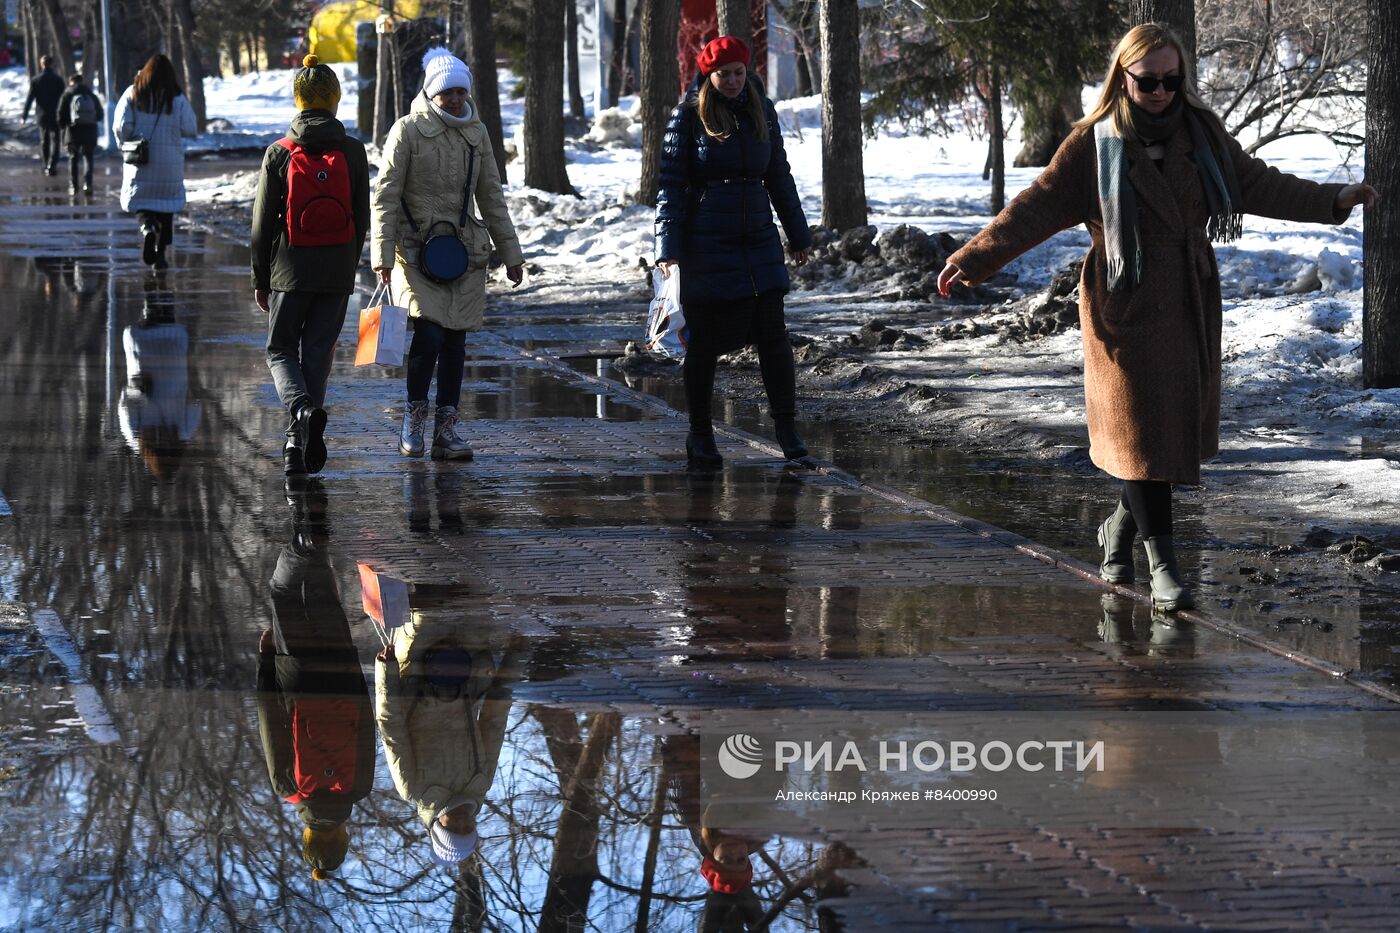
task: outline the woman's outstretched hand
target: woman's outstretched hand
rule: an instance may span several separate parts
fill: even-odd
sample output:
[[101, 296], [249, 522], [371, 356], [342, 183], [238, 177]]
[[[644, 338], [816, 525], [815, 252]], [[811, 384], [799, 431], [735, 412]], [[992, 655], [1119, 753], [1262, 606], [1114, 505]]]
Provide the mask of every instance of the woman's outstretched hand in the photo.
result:
[[795, 265], [802, 266], [806, 264], [810, 259], [811, 251], [808, 249], [800, 249], [792, 251], [792, 258]]
[[940, 296], [946, 298], [950, 295], [953, 283], [961, 279], [966, 285], [966, 280], [962, 278], [962, 273], [955, 265], [948, 263], [940, 273], [937, 280], [937, 289]]
[[1339, 210], [1348, 211], [1361, 204], [1366, 209], [1373, 207], [1378, 197], [1378, 191], [1365, 182], [1348, 185], [1340, 190], [1336, 198], [1336, 206]]
[[668, 260], [661, 260], [656, 263], [657, 267], [661, 270], [663, 277], [668, 279], [671, 277], [672, 271], [676, 266], [675, 262]]
[[512, 284], [512, 288], [520, 285], [524, 278], [524, 264], [516, 264], [518, 265], [508, 266], [506, 272], [508, 278]]

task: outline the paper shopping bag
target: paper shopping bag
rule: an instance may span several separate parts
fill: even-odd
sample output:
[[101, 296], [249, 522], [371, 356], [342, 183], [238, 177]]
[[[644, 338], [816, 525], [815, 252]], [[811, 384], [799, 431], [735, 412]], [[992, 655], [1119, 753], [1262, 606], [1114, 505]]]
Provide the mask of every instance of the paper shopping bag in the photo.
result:
[[362, 593], [363, 611], [388, 632], [405, 624], [410, 616], [408, 583], [377, 572], [365, 563], [357, 563]]
[[[360, 311], [359, 322], [359, 337], [355, 365], [360, 366], [374, 364], [402, 366], [405, 350], [408, 313], [406, 309], [392, 304], [392, 295], [382, 283], [370, 298], [369, 305]], [[381, 300], [381, 295], [389, 300]]]
[[689, 333], [680, 299], [680, 268], [672, 267], [670, 276], [666, 278], [660, 269], [652, 269], [654, 295], [649, 308], [646, 349], [661, 356], [673, 359], [683, 359], [687, 349]]

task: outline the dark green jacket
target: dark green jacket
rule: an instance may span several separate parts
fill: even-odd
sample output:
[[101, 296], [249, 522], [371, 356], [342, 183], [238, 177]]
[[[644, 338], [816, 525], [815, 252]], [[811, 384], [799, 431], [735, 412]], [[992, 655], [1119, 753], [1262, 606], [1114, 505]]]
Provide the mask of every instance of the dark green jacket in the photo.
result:
[[286, 241], [287, 169], [291, 153], [277, 143], [267, 147], [254, 206], [251, 237], [253, 287], [257, 290], [293, 291], [340, 294], [350, 294], [354, 289], [357, 270], [370, 223], [370, 192], [367, 157], [362, 143], [347, 136], [343, 125], [327, 110], [304, 110], [293, 118], [288, 136], [297, 143], [310, 150], [338, 149], [345, 154], [351, 175], [351, 204], [357, 235], [351, 243], [339, 246], [291, 247]]

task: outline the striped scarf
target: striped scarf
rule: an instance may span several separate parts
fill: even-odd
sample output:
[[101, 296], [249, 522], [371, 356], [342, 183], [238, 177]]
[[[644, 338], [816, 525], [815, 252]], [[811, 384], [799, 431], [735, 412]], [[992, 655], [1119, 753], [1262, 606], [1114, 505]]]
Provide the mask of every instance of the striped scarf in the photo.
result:
[[[1136, 287], [1142, 282], [1143, 256], [1138, 228], [1136, 195], [1128, 179], [1125, 139], [1118, 132], [1111, 117], [1106, 117], [1094, 126], [1098, 192], [1103, 220], [1107, 265], [1108, 288], [1112, 291]], [[1193, 156], [1207, 200], [1209, 211], [1206, 233], [1213, 242], [1230, 242], [1242, 234], [1242, 199], [1222, 127], [1217, 119], [1188, 105], [1176, 109], [1191, 134]], [[1140, 136], [1156, 136], [1152, 131], [1175, 124], [1178, 113], [1170, 113], [1155, 121], [1147, 114]]]

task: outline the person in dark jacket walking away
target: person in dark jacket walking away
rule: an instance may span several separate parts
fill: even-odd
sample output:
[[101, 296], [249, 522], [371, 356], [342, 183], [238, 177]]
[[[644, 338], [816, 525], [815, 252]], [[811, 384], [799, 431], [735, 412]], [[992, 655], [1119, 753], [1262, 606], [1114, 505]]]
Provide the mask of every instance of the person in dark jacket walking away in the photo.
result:
[[783, 314], [783, 299], [791, 284], [773, 214], [775, 208], [796, 265], [807, 262], [812, 239], [788, 163], [775, 110], [748, 73], [749, 49], [740, 39], [725, 36], [708, 43], [698, 56], [699, 86], [674, 110], [665, 132], [656, 223], [656, 262], [667, 277], [681, 272], [681, 299], [691, 334], [683, 369], [690, 426], [686, 450], [691, 464], [712, 468], [723, 463], [713, 436], [711, 405], [717, 357], [751, 343], [756, 347], [775, 432], [786, 457], [796, 460], [808, 455], [795, 429], [795, 368]]
[[272, 788], [279, 798], [294, 806], [302, 822], [302, 853], [316, 880], [323, 880], [342, 864], [350, 843], [346, 826], [355, 803], [367, 797], [373, 786], [376, 757], [373, 713], [367, 686], [338, 590], [328, 551], [327, 498], [317, 479], [300, 478], [301, 488], [287, 498], [292, 506], [293, 541], [282, 548], [270, 585], [275, 627], [263, 631], [258, 647], [256, 702], [260, 740]]
[[251, 242], [254, 300], [269, 317], [267, 359], [279, 397], [289, 413], [283, 456], [285, 473], [318, 473], [325, 465], [326, 388], [338, 336], [342, 328], [370, 221], [370, 192], [367, 160], [363, 144], [349, 137], [335, 115], [342, 92], [334, 70], [309, 54], [293, 79], [293, 93], [299, 111], [292, 121], [288, 136], [267, 148], [254, 207]]
[[64, 83], [62, 78], [53, 71], [53, 56], [45, 55], [40, 58], [41, 72], [31, 80], [29, 93], [23, 109], [22, 120], [27, 121], [33, 106], [41, 133], [41, 157], [46, 175], [54, 176], [59, 155], [60, 143], [59, 103], [64, 93]]
[[78, 194], [80, 170], [82, 175], [81, 193], [89, 196], [92, 192], [93, 162], [97, 145], [99, 128], [102, 119], [103, 105], [101, 100], [84, 81], [82, 75], [75, 73], [69, 77], [69, 88], [60, 100], [58, 107], [58, 123], [65, 132], [70, 164], [70, 194]]

